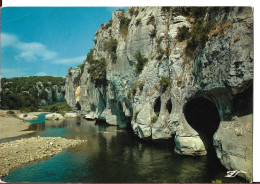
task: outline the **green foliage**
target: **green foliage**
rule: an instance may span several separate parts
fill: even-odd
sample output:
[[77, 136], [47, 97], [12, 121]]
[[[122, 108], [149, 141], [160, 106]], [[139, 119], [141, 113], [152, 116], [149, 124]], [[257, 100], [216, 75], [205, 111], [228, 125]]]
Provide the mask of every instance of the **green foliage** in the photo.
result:
[[189, 16], [191, 11], [191, 7], [173, 7], [172, 10], [172, 12], [176, 14], [177, 15]]
[[168, 77], [162, 76], [160, 80], [160, 87], [163, 93], [164, 92], [165, 92], [167, 88], [171, 85], [171, 79]]
[[104, 28], [107, 29], [112, 26], [112, 18], [109, 22], [104, 25]]
[[130, 15], [132, 16], [133, 15], [135, 10], [134, 11], [134, 7], [131, 7], [129, 10]]
[[165, 12], [169, 12], [171, 9], [171, 7], [163, 7], [162, 6], [161, 11]]
[[68, 70], [68, 75], [70, 75], [71, 77], [72, 73], [71, 72], [72, 68], [71, 66]]
[[138, 18], [136, 21], [136, 26], [138, 26], [141, 22], [141, 18]]
[[215, 22], [213, 19], [209, 19], [206, 21], [204, 21], [204, 18], [207, 12], [210, 11], [215, 12], [213, 11], [218, 11], [218, 8], [198, 7], [173, 7], [172, 12], [178, 15], [188, 16], [186, 17], [194, 18], [194, 24], [191, 28], [190, 33], [188, 28], [184, 26], [184, 27], [177, 29], [179, 30], [177, 36], [178, 41], [188, 40], [186, 51], [187, 56], [191, 57], [195, 57], [196, 54], [199, 46], [202, 46], [207, 42], [209, 33], [212, 28], [215, 24]]
[[196, 22], [191, 31], [190, 40], [189, 38], [186, 50], [186, 54], [191, 57], [194, 57], [197, 51], [198, 46], [201, 45], [201, 46], [205, 44], [206, 43], [208, 39], [208, 35], [211, 29], [214, 25], [214, 21], [210, 21], [205, 23], [204, 24], [202, 19], [201, 19]]
[[143, 90], [144, 83], [140, 82], [138, 84], [139, 89], [142, 90]]
[[81, 64], [78, 66], [80, 68], [81, 72], [82, 73], [83, 73], [85, 64], [85, 62]]
[[212, 183], [222, 183], [222, 181], [217, 179], [216, 180], [212, 180]]
[[68, 105], [66, 101], [62, 102], [59, 102], [51, 105], [43, 106], [39, 107], [41, 108], [41, 111], [46, 112], [65, 112], [63, 111], [67, 112], [72, 110], [70, 106]]
[[203, 17], [204, 17], [208, 9], [207, 7], [173, 7], [171, 11], [177, 15], [182, 15], [188, 17], [192, 17], [196, 19]]
[[135, 83], [129, 92], [128, 90], [127, 97], [128, 99], [132, 98], [134, 95], [135, 97], [135, 95], [137, 91], [137, 86]]
[[189, 28], [186, 26], [182, 26], [184, 27], [180, 27], [179, 26], [178, 31], [176, 38], [179, 39], [177, 40], [181, 42], [189, 38], [190, 36]]
[[43, 89], [40, 93], [39, 91], [39, 98], [42, 99], [46, 99], [48, 97], [48, 93], [44, 90]]
[[11, 115], [15, 114], [15, 112], [11, 110], [10, 110], [5, 113]]
[[[38, 89], [35, 87], [38, 85], [38, 87], [43, 88], [49, 88], [53, 86], [53, 85], [57, 85], [59, 89], [60, 88], [65, 85], [65, 79], [60, 77], [42, 76], [34, 76], [30, 77], [23, 77], [7, 79], [8, 78], [2, 78], [1, 81], [2, 92], [1, 93], [1, 108], [4, 109], [23, 109], [27, 108], [32, 107], [37, 109], [38, 107], [39, 98], [43, 99], [47, 97], [47, 92], [41, 93], [40, 93], [38, 97]], [[42, 85], [36, 83], [41, 82]]]
[[152, 15], [148, 21], [147, 20], [147, 25], [151, 24], [152, 25], [154, 26], [155, 24], [155, 17], [153, 16]]
[[38, 111], [38, 108], [34, 107], [25, 107], [27, 108], [22, 108], [19, 110], [23, 113], [36, 112]]
[[151, 121], [153, 122], [151, 123], [155, 123], [158, 119], [159, 116], [159, 112], [155, 112], [155, 115], [153, 116]]
[[156, 27], [149, 33], [149, 34], [151, 38], [154, 38], [155, 37], [157, 32]]
[[120, 11], [124, 13], [126, 11], [124, 9], [120, 8], [121, 9], [117, 9], [116, 11]]
[[119, 27], [120, 35], [121, 33], [124, 39], [125, 39], [127, 35], [128, 31], [128, 28], [131, 21], [132, 20], [124, 16], [124, 14], [123, 14], [119, 17], [120, 21], [120, 29]]
[[88, 53], [86, 61], [89, 65], [88, 69], [88, 73], [89, 73], [91, 77], [91, 81], [96, 85], [96, 87], [106, 86], [106, 70], [107, 64], [105, 58], [100, 58], [102, 59], [97, 60], [93, 58], [93, 49]]
[[158, 47], [157, 50], [158, 56], [156, 58], [157, 60], [161, 60], [164, 54], [166, 54], [166, 50], [165, 50], [160, 47]]
[[137, 64], [135, 66], [138, 73], [141, 73], [143, 69], [145, 64], [147, 63], [148, 59], [148, 58], [143, 57], [140, 51], [137, 51], [134, 56], [137, 61]]
[[114, 63], [117, 61], [117, 56], [116, 52], [118, 44], [118, 43], [117, 39], [111, 38], [109, 40], [104, 43], [105, 50], [109, 52], [112, 60]]

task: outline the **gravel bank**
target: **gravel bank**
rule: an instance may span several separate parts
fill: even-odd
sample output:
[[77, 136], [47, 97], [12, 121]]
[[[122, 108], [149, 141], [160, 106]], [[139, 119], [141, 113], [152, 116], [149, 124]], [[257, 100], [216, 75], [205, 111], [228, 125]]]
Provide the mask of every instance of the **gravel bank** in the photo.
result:
[[57, 154], [61, 152], [62, 150], [71, 146], [75, 146], [81, 143], [86, 141], [82, 140], [78, 140], [68, 139], [57, 137], [58, 138], [46, 137], [32, 137], [34, 138], [30, 138], [13, 141], [0, 144], [0, 178], [4, 176], [8, 175], [9, 171], [29, 162], [37, 160], [44, 158], [47, 158]]

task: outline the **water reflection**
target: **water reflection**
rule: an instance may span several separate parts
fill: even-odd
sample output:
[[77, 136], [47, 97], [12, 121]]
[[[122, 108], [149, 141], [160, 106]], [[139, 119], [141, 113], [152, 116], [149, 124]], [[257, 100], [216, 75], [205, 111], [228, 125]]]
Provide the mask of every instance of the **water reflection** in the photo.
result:
[[46, 121], [45, 123], [40, 123], [32, 126], [38, 130], [34, 136], [50, 136], [63, 137], [71, 139], [83, 139], [88, 141], [75, 147], [72, 147], [53, 157], [44, 161], [33, 162], [22, 167], [12, 172], [2, 180], [9, 182], [104, 182], [160, 182], [174, 183], [175, 182], [211, 182], [212, 180], [219, 179], [223, 182], [245, 182], [238, 178], [224, 178], [226, 170], [219, 168], [212, 173], [214, 165], [208, 163], [207, 157], [195, 157], [181, 156], [174, 153], [173, 145], [164, 146], [142, 141], [133, 136], [132, 133], [114, 126], [107, 126], [107, 124], [93, 121], [88, 121], [82, 118], [68, 118], [61, 122]]

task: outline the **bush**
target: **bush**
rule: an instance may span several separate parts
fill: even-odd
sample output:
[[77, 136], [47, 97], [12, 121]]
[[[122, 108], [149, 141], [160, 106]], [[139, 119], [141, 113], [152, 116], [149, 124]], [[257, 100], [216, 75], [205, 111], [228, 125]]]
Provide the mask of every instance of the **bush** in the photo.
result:
[[151, 38], [154, 38], [155, 37], [157, 32], [156, 28], [154, 28], [149, 34]]
[[11, 110], [10, 110], [6, 112], [6, 114], [13, 115], [15, 114], [15, 112]]
[[134, 7], [131, 7], [129, 10], [130, 15], [132, 16], [133, 15], [135, 10], [134, 11]]
[[59, 112], [66, 111], [70, 111], [72, 110], [70, 106], [68, 105], [66, 101], [62, 102], [60, 102], [50, 105], [45, 106], [41, 106], [41, 110], [43, 111], [50, 112]]
[[194, 57], [197, 51], [198, 46], [201, 45], [201, 46], [205, 44], [206, 43], [208, 39], [208, 35], [210, 31], [214, 24], [214, 21], [210, 21], [206, 23], [203, 24], [202, 20], [198, 20], [198, 22], [194, 25], [192, 30], [191, 31], [191, 37], [188, 41], [186, 50], [186, 54], [191, 57]]
[[164, 55], [164, 53], [165, 55], [167, 51], [163, 49], [160, 47], [158, 47], [157, 50], [158, 56], [156, 58], [157, 60], [161, 60]]
[[171, 79], [168, 77], [162, 76], [160, 80], [160, 85], [162, 92], [165, 92], [167, 88], [171, 85]]
[[190, 37], [189, 28], [186, 26], [182, 26], [184, 27], [180, 27], [178, 28], [178, 32], [176, 36], [176, 38], [179, 39], [177, 40], [181, 42], [189, 38]]
[[109, 40], [104, 43], [105, 50], [109, 52], [112, 60], [114, 63], [117, 61], [117, 56], [116, 52], [118, 44], [118, 43], [117, 39], [111, 38]]
[[154, 116], [152, 118], [151, 122], [154, 123], [158, 120], [159, 114], [159, 112], [156, 112]]
[[137, 61], [137, 62], [136, 66], [135, 64], [137, 72], [140, 73], [141, 73], [143, 69], [145, 64], [147, 63], [148, 59], [148, 58], [143, 57], [140, 51], [137, 51], [134, 56]]
[[141, 22], [141, 18], [138, 18], [136, 21], [136, 26], [138, 26]]
[[42, 99], [47, 99], [48, 95], [48, 93], [44, 90], [42, 90], [39, 94], [39, 98]]
[[105, 58], [100, 58], [102, 59], [97, 60], [93, 58], [93, 49], [88, 53], [86, 61], [89, 65], [88, 69], [88, 73], [89, 73], [91, 77], [91, 81], [95, 84], [96, 87], [106, 86], [106, 70], [107, 64]]
[[34, 107], [29, 107], [25, 108], [21, 108], [20, 111], [23, 113], [36, 112], [38, 111], [38, 109]]
[[143, 90], [144, 83], [140, 82], [138, 84], [139, 89], [142, 90]]
[[125, 14], [122, 14], [119, 19], [120, 19], [120, 29], [119, 27], [120, 35], [121, 33], [124, 39], [125, 39], [128, 33], [128, 28], [131, 21], [131, 19], [128, 19], [128, 18], [123, 15]]
[[151, 16], [149, 20], [147, 21], [147, 25], [151, 24], [152, 25], [154, 26], [155, 24], [155, 20], [154, 16]]

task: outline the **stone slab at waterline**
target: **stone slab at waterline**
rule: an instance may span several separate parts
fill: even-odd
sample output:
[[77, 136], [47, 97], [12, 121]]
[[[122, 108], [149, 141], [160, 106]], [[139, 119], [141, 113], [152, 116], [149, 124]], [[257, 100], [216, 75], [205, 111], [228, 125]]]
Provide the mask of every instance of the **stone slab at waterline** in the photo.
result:
[[57, 154], [63, 150], [71, 146], [75, 146], [81, 143], [86, 141], [82, 140], [78, 140], [68, 139], [58, 137], [54, 138], [50, 137], [33, 137], [31, 138], [18, 140], [4, 143], [0, 143], [0, 178], [7, 175], [11, 170], [16, 168], [22, 165], [32, 161], [38, 160], [43, 158], [47, 158]]
[[38, 117], [34, 115], [32, 115], [25, 113], [20, 114], [16, 115], [18, 116], [18, 118], [25, 120], [39, 119], [38, 118]]
[[56, 120], [57, 121], [66, 119], [65, 118], [65, 117], [58, 113], [52, 113], [45, 115], [45, 119], [48, 120]]

